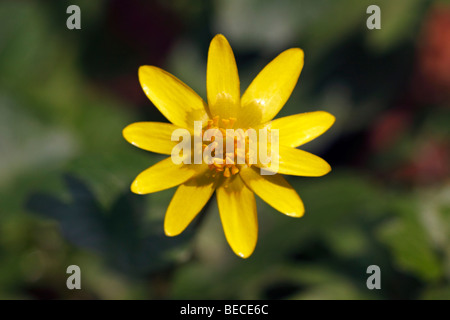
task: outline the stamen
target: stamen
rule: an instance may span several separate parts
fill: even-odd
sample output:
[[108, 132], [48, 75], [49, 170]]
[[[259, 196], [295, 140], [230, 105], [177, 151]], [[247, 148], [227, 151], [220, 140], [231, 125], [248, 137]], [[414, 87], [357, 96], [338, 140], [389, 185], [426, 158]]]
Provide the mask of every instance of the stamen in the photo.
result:
[[[217, 115], [213, 119], [209, 119], [206, 125], [202, 131], [202, 137], [207, 129], [215, 129], [215, 134], [221, 133], [223, 140], [223, 151], [226, 151], [226, 143], [227, 139], [233, 139], [234, 151], [222, 154], [215, 153], [216, 149], [219, 145], [214, 135], [211, 138], [211, 143], [205, 142], [202, 145], [202, 150], [204, 151], [206, 147], [210, 144], [215, 147], [211, 159], [209, 159], [208, 166], [211, 171], [213, 171], [212, 176], [215, 177], [217, 173], [223, 173], [224, 178], [228, 178], [239, 173], [241, 164], [238, 160], [240, 161], [244, 160], [245, 164], [250, 167], [249, 158], [249, 136], [243, 131], [238, 131], [237, 135], [227, 133], [225, 129], [231, 129], [236, 122], [236, 118], [222, 119]], [[243, 148], [237, 148], [243, 144]], [[223, 163], [218, 163], [220, 159]]]

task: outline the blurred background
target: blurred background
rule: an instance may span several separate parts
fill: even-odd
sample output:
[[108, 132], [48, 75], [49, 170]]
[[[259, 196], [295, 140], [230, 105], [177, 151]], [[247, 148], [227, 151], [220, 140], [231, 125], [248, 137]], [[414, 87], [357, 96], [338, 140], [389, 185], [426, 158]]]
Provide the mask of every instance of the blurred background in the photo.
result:
[[[303, 0], [125, 1], [14, 1], [2, 0], [0, 10], [0, 299], [450, 299], [450, 2], [422, 0], [373, 1], [353, 0]], [[206, 63], [209, 42], [217, 32], [226, 35], [235, 53], [243, 91], [260, 70], [280, 52], [293, 46], [305, 50], [305, 66], [295, 90], [279, 116], [324, 109], [336, 116], [336, 123], [327, 133], [303, 147], [329, 161], [334, 171], [321, 178], [287, 177], [305, 202], [306, 214], [302, 219], [288, 218], [257, 199], [260, 232], [256, 251], [245, 261], [234, 255], [224, 238], [215, 198], [181, 236], [170, 239], [163, 234], [163, 216], [175, 189], [144, 196], [133, 195], [128, 188], [136, 175], [163, 157], [134, 147], [122, 139], [122, 128], [135, 121], [166, 121], [141, 90], [136, 72], [141, 65], [156, 65], [174, 74], [206, 98]], [[81, 8], [81, 30], [66, 29], [66, 8], [73, 3]], [[66, 268], [73, 263], [81, 268], [81, 290], [66, 289]], [[368, 30], [366, 8], [373, 3], [381, 7], [381, 30]], [[378, 265], [381, 269], [381, 290], [367, 290], [367, 266]]]

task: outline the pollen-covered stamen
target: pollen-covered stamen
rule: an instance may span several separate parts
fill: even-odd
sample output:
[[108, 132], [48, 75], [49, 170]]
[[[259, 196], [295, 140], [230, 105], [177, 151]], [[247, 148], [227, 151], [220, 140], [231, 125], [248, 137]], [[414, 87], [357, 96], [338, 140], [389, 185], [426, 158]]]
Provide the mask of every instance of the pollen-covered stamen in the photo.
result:
[[[212, 119], [208, 120], [207, 124], [202, 130], [202, 137], [204, 137], [205, 132], [208, 130], [213, 130], [212, 132], [211, 141], [203, 141], [202, 148], [203, 152], [206, 148], [210, 148], [211, 152], [211, 159], [208, 159], [208, 165], [213, 174], [219, 173], [223, 173], [223, 176], [228, 178], [239, 173], [240, 166], [244, 164], [251, 166], [251, 162], [250, 160], [254, 154], [254, 151], [249, 149], [249, 137], [247, 131], [239, 130], [240, 129], [232, 131], [234, 133], [227, 132], [227, 129], [232, 129], [236, 121], [236, 118], [220, 119], [218, 115]], [[222, 149], [219, 148], [219, 143], [215, 138], [216, 134], [222, 136]], [[227, 149], [227, 141], [233, 141], [232, 146], [232, 150]], [[221, 152], [216, 151], [217, 149], [221, 149]]]

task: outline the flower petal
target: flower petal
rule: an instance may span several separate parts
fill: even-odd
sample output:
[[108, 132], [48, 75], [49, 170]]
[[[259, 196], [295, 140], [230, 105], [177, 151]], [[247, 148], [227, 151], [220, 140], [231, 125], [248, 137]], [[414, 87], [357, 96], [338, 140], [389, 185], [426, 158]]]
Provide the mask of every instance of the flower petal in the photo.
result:
[[227, 179], [216, 191], [219, 210], [222, 223], [227, 241], [235, 253], [242, 258], [247, 258], [253, 253], [257, 240], [258, 229], [256, 205], [255, 199], [253, 194], [245, 185], [242, 181], [239, 175], [235, 175], [234, 177]]
[[267, 167], [258, 163], [257, 166], [262, 167], [266, 167], [267, 170], [271, 170], [277, 173], [299, 176], [308, 176], [313, 177], [322, 176], [331, 171], [331, 167], [326, 161], [319, 157], [303, 150], [283, 146], [279, 145], [279, 159], [278, 168], [272, 164], [272, 167]]
[[181, 127], [190, 128], [194, 126], [194, 121], [206, 121], [208, 118], [207, 111], [207, 107], [204, 101], [189, 87], [177, 78], [165, 71], [155, 66], [141, 66], [139, 69], [139, 79], [142, 87], [146, 95], [166, 118], [174, 124]]
[[215, 179], [212, 179], [203, 175], [199, 175], [180, 185], [174, 195], [170, 203], [165, 216], [164, 227], [166, 236], [175, 236], [183, 232], [185, 229], [202, 209], [211, 197], [215, 189]]
[[273, 60], [260, 72], [247, 89], [242, 97], [241, 103], [242, 107], [242, 113], [241, 117], [246, 121], [245, 126], [252, 126], [269, 121], [280, 111], [290, 96], [296, 84], [301, 71], [303, 67], [304, 58], [304, 54], [302, 50], [297, 48], [292, 48], [283, 52]]
[[173, 147], [177, 145], [178, 141], [171, 141], [171, 137], [174, 130], [180, 128], [170, 123], [150, 122], [137, 122], [129, 125], [123, 129], [123, 136], [128, 142], [142, 149], [158, 153], [170, 155]]
[[233, 52], [226, 38], [223, 35], [219, 34], [212, 39], [209, 49], [207, 67], [207, 92], [209, 109], [213, 117], [217, 115], [222, 118], [237, 117], [238, 111], [240, 107], [240, 85], [237, 66]]
[[260, 175], [257, 168], [242, 167], [239, 173], [245, 184], [263, 200], [273, 207], [275, 209], [289, 216], [296, 217], [301, 217], [304, 213], [304, 206], [299, 196], [292, 186], [279, 174], [271, 175]]
[[268, 126], [271, 129], [279, 129], [279, 144], [285, 146], [294, 148], [302, 145], [314, 139], [322, 134], [330, 128], [335, 121], [335, 117], [328, 112], [320, 111], [316, 111], [289, 116], [276, 119], [269, 123]]
[[186, 164], [174, 164], [171, 157], [168, 157], [142, 172], [136, 177], [131, 186], [131, 191], [138, 194], [147, 194], [171, 188], [185, 182], [196, 174], [200, 173], [208, 168], [206, 165]]

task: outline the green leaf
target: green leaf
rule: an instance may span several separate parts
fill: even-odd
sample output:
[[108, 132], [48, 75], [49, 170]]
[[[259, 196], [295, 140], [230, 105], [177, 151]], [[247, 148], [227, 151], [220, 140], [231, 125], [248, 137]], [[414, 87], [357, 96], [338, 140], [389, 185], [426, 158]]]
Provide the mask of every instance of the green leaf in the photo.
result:
[[424, 281], [436, 282], [442, 277], [443, 273], [442, 265], [437, 254], [436, 248], [432, 244], [418, 215], [418, 209], [417, 204], [409, 199], [398, 199], [392, 209], [395, 218], [381, 226], [378, 232], [379, 239], [388, 246], [392, 254], [392, 256], [398, 268], [415, 275]]

